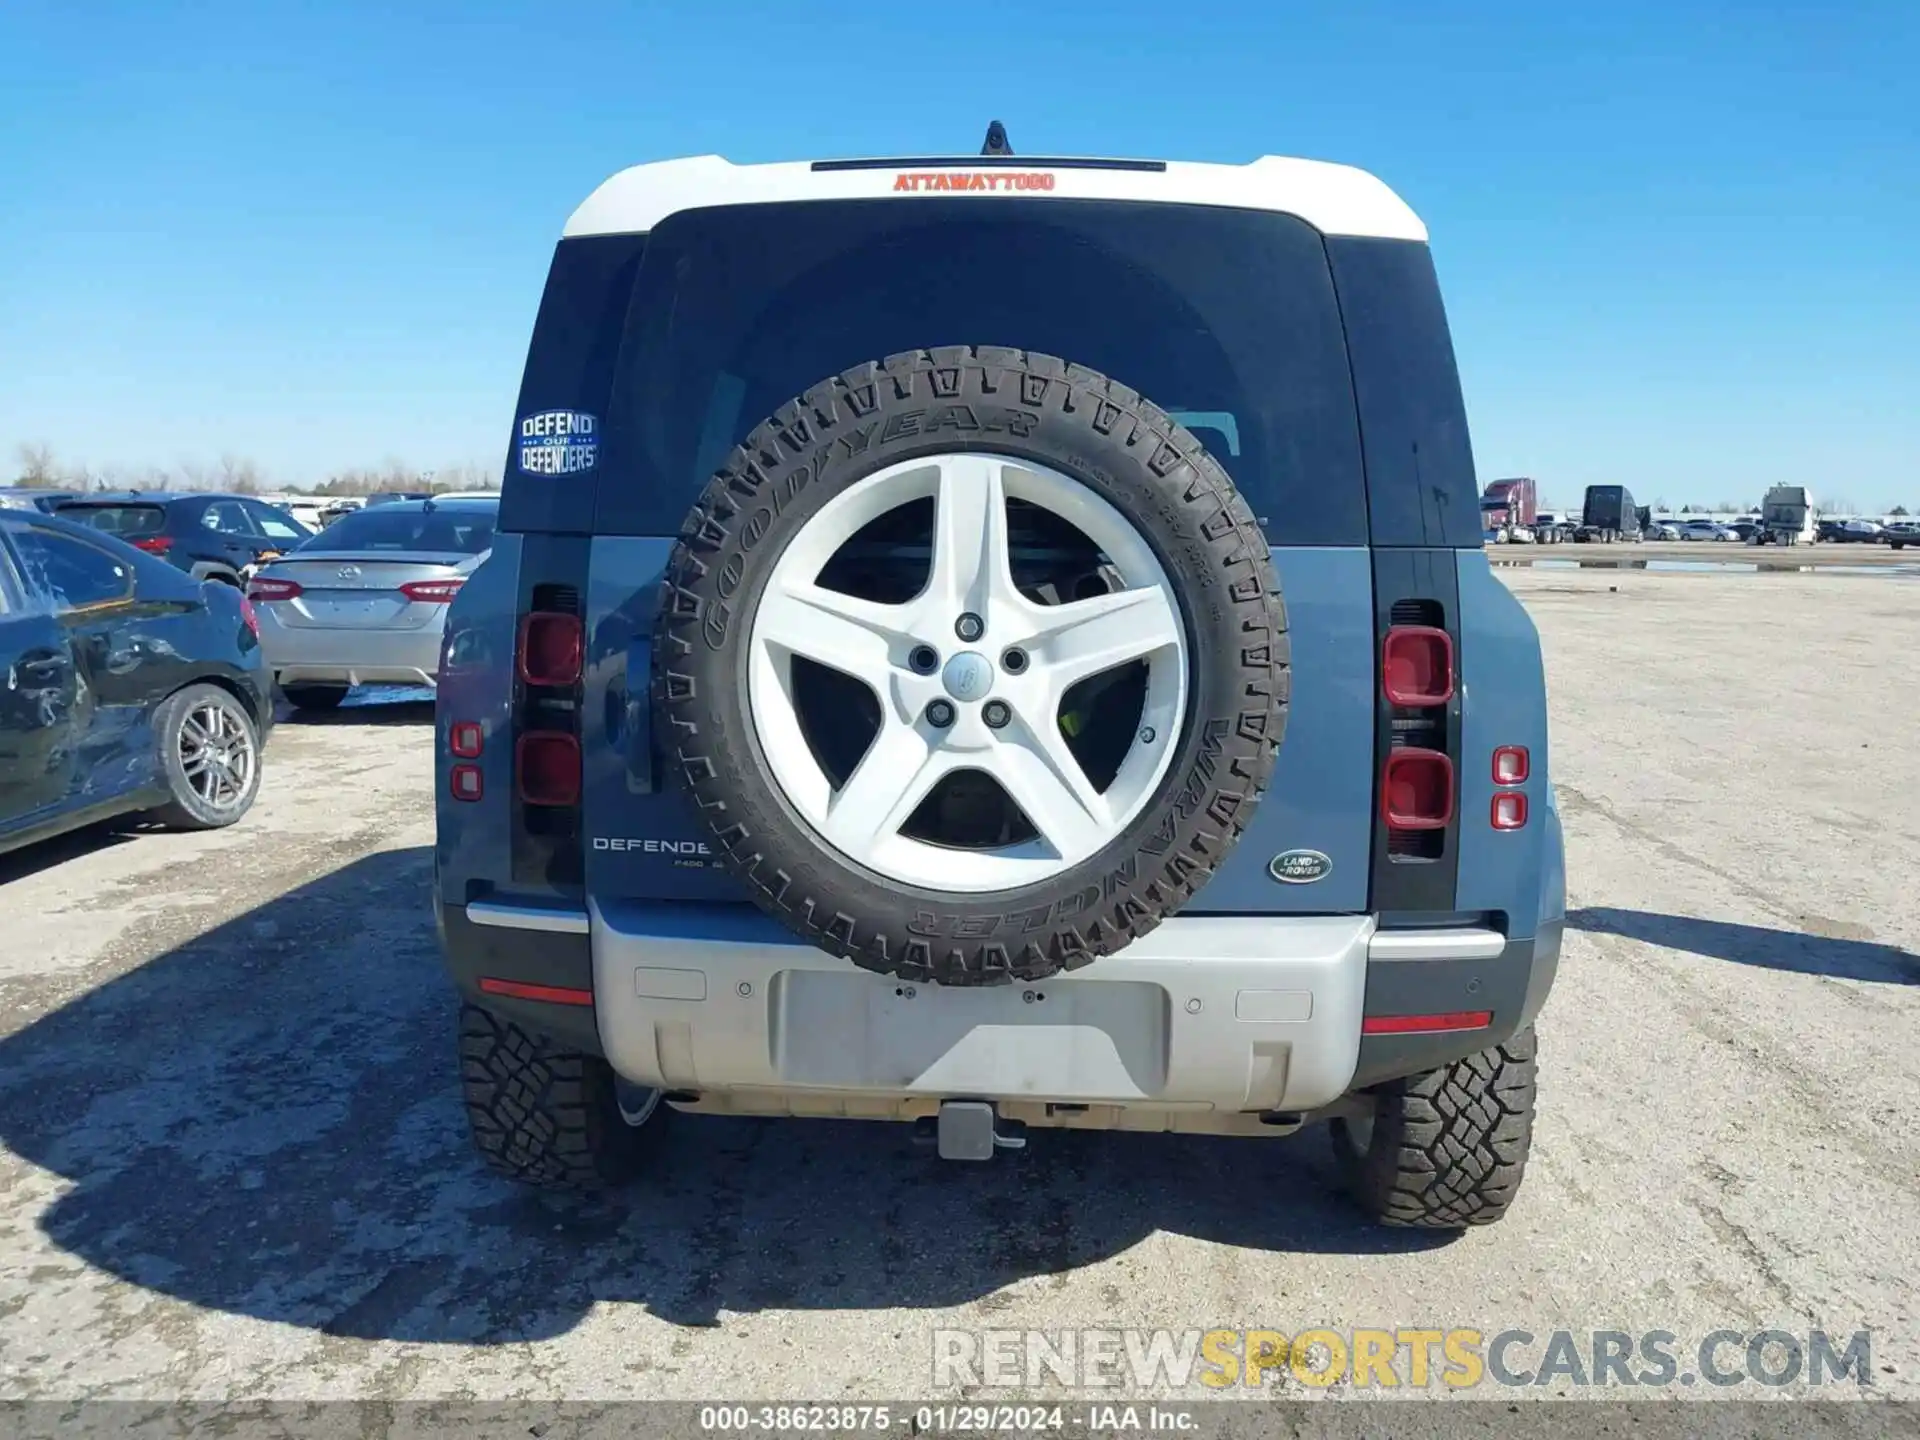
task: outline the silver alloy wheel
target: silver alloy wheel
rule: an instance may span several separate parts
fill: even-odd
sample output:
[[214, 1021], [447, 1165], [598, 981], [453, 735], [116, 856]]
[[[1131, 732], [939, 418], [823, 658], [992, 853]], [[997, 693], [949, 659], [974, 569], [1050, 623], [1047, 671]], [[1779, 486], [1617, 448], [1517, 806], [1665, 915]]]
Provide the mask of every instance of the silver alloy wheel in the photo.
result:
[[[1092, 856], [1138, 816], [1158, 789], [1181, 737], [1188, 691], [1187, 633], [1166, 572], [1142, 535], [1120, 511], [1075, 479], [1035, 461], [964, 452], [903, 462], [866, 477], [830, 500], [786, 547], [768, 580], [752, 622], [747, 696], [757, 738], [783, 796], [829, 844], [859, 864], [894, 881], [938, 891], [982, 894], [1041, 882]], [[931, 565], [926, 588], [905, 604], [879, 604], [818, 585], [823, 566], [864, 526], [902, 505], [929, 498], [935, 503]], [[1024, 500], [1069, 522], [1105, 555], [1123, 588], [1092, 598], [1048, 606], [1022, 595], [1012, 579], [1007, 500]], [[812, 660], [866, 682], [880, 699], [880, 728], [853, 773], [836, 789], [806, 740], [794, 700], [793, 658]], [[1062, 698], [1075, 683], [1135, 661], [1147, 662], [1144, 703], [1130, 748], [1104, 792], [1095, 788], [1069, 747], [1058, 722]], [[919, 805], [944, 777], [967, 769], [991, 775], [1029, 820], [1038, 838], [993, 850], [940, 846], [900, 833]], [[1004, 660], [1010, 648], [1025, 658], [1016, 670]]]
[[228, 707], [209, 702], [194, 706], [183, 716], [176, 743], [184, 777], [199, 799], [216, 814], [231, 811], [243, 803], [251, 788], [258, 760], [250, 727]]

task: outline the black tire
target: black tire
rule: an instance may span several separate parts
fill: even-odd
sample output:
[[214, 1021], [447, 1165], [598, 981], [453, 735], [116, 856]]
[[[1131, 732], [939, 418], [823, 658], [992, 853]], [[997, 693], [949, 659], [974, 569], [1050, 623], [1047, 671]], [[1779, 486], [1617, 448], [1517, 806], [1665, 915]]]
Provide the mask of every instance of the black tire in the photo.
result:
[[1343, 1181], [1358, 1204], [1374, 1221], [1390, 1226], [1452, 1231], [1490, 1224], [1503, 1217], [1519, 1190], [1530, 1149], [1536, 1093], [1536, 1038], [1531, 1025], [1502, 1044], [1436, 1070], [1391, 1083], [1373, 1094], [1376, 1107], [1370, 1134], [1363, 1136], [1346, 1120], [1334, 1119], [1329, 1130]]
[[474, 1144], [490, 1169], [505, 1178], [545, 1188], [598, 1191], [626, 1184], [638, 1176], [661, 1139], [668, 1109], [656, 1103], [644, 1124], [630, 1124], [621, 1112], [615, 1074], [603, 1058], [554, 1049], [540, 1038], [478, 1006], [463, 1003], [459, 1031], [460, 1079]]
[[[213, 683], [186, 686], [162, 703], [155, 713], [154, 730], [161, 776], [172, 800], [149, 813], [151, 819], [173, 830], [200, 831], [228, 827], [246, 816], [257, 796], [261, 775], [261, 751], [258, 726], [246, 707], [231, 693]], [[183, 752], [183, 734], [190, 718], [202, 716], [211, 709], [229, 717], [239, 727], [233, 743], [246, 749], [247, 772], [235, 798], [224, 803], [208, 797], [187, 773], [187, 759]]]
[[[1285, 613], [1263, 532], [1245, 502], [1196, 438], [1126, 386], [1062, 360], [1008, 348], [956, 347], [898, 355], [843, 372], [784, 407], [729, 456], [689, 515], [669, 563], [656, 635], [655, 721], [725, 860], [763, 909], [821, 948], [879, 973], [960, 986], [1043, 978], [1117, 951], [1152, 928], [1203, 885], [1242, 833], [1270, 777], [1282, 736], [1290, 675]], [[1160, 791], [1102, 851], [1051, 881], [1009, 891], [964, 896], [896, 884], [860, 867], [819, 838], [771, 782], [747, 708], [747, 629], [774, 564], [803, 524], [845, 486], [892, 463], [959, 450], [988, 450], [1032, 459], [1073, 475], [1131, 519], [1171, 576], [1190, 641], [1190, 715]]]
[[328, 711], [338, 708], [349, 693], [349, 687], [329, 685], [296, 685], [282, 687], [282, 693], [290, 705], [298, 709], [321, 711]]

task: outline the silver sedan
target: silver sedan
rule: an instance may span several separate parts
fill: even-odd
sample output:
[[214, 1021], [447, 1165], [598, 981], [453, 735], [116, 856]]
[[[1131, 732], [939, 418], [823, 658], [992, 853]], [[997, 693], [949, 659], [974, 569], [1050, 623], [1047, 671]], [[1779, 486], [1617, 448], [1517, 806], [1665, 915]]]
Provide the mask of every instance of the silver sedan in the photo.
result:
[[257, 611], [264, 653], [287, 700], [298, 708], [329, 709], [339, 705], [353, 686], [435, 686], [448, 603], [490, 550], [498, 512], [498, 499], [462, 499], [437, 501], [397, 501], [353, 511], [282, 558], [262, 567], [251, 579], [247, 592]]

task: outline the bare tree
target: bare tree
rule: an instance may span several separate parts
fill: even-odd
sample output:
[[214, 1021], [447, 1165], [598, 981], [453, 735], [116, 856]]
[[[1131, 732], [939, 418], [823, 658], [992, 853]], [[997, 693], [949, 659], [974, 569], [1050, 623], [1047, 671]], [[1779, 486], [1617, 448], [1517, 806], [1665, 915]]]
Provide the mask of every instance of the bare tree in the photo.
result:
[[247, 495], [259, 494], [262, 488], [259, 467], [250, 459], [223, 453], [219, 462], [219, 487], [224, 493]]
[[1822, 509], [1823, 513], [1831, 515], [1852, 515], [1857, 512], [1851, 499], [1835, 496]]
[[17, 483], [22, 487], [47, 489], [56, 487], [60, 482], [58, 467], [51, 447], [43, 443], [21, 443], [16, 450], [18, 473]]

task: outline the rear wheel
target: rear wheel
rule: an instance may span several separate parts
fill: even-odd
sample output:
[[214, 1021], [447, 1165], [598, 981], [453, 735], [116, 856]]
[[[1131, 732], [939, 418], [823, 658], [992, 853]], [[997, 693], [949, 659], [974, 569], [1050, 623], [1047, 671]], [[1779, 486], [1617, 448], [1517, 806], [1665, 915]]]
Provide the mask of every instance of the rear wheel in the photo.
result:
[[609, 1064], [600, 1057], [555, 1049], [539, 1037], [473, 1004], [462, 1006], [459, 1040], [461, 1085], [474, 1143], [490, 1169], [506, 1178], [547, 1188], [604, 1189], [625, 1184], [640, 1175], [661, 1137], [667, 1114], [657, 1091], [624, 1092]]
[[331, 710], [339, 707], [348, 694], [348, 686], [310, 685], [284, 686], [282, 692], [289, 703], [297, 709], [320, 710]]
[[1504, 1043], [1446, 1066], [1395, 1082], [1370, 1095], [1372, 1114], [1333, 1121], [1330, 1128], [1335, 1155], [1348, 1190], [1371, 1219], [1388, 1226], [1453, 1231], [1493, 1223], [1505, 1214], [1520, 1187], [1530, 1149], [1536, 1093], [1536, 1039], [1530, 1025]]
[[243, 705], [230, 693], [210, 683], [185, 687], [158, 707], [154, 725], [162, 778], [173, 799], [152, 814], [154, 819], [172, 829], [191, 830], [222, 828], [240, 820], [252, 806], [260, 784], [260, 752], [257, 726]]

